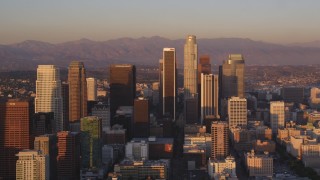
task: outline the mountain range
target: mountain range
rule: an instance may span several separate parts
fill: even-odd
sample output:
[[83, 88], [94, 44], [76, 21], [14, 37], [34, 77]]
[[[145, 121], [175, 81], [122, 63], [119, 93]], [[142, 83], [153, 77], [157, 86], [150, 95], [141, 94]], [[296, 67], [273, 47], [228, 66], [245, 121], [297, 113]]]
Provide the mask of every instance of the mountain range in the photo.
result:
[[[184, 39], [171, 40], [157, 36], [152, 37], [130, 38], [122, 38], [105, 41], [94, 41], [86, 39], [55, 44], [45, 42], [29, 40], [20, 43], [5, 45], [0, 45], [0, 71], [25, 70], [35, 70], [38, 64], [53, 64], [63, 68], [67, 68], [68, 64], [73, 60], [83, 61], [88, 68], [103, 68], [110, 64], [119, 63], [128, 63], [137, 65], [158, 65], [159, 60], [162, 56], [162, 49], [165, 47], [171, 47], [176, 48], [178, 66], [182, 68], [183, 62], [183, 51]], [[308, 65], [320, 63], [320, 41], [316, 41], [309, 43], [298, 43], [286, 45], [277, 44], [240, 38], [217, 38], [215, 39], [197, 39], [198, 49], [199, 56], [205, 54], [210, 55], [212, 64], [220, 65], [228, 56], [228, 54], [243, 54], [247, 65]]]

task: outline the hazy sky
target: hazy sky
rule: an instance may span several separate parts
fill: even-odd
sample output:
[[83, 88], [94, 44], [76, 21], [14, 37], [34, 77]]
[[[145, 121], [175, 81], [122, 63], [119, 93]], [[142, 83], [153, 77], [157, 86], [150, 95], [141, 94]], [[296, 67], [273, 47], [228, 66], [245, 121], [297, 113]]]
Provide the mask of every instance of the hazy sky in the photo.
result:
[[320, 0], [0, 0], [0, 44], [9, 44], [31, 39], [56, 43], [85, 38], [101, 41], [123, 37], [148, 37], [156, 35], [172, 39], [184, 38], [188, 34], [193, 34], [200, 38], [239, 37], [278, 43], [306, 42], [320, 39]]

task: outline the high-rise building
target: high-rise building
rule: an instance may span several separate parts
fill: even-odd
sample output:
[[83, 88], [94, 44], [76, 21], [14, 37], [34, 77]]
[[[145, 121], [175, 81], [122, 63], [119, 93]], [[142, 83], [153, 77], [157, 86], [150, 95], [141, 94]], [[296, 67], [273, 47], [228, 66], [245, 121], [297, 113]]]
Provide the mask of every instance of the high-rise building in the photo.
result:
[[211, 64], [209, 55], [201, 55], [199, 59], [198, 70], [198, 84], [200, 84], [201, 80], [201, 73], [208, 74], [212, 74], [211, 68]]
[[76, 61], [72, 61], [69, 66], [68, 71], [69, 94], [69, 122], [79, 121], [80, 119], [81, 118], [87, 116], [87, 88], [86, 75], [86, 71], [83, 62]]
[[208, 74], [201, 73], [201, 121], [202, 123], [207, 116], [212, 116], [217, 117], [219, 116], [218, 111], [219, 107], [218, 102], [219, 104], [219, 82], [218, 75]]
[[160, 59], [159, 62], [159, 107], [158, 105], [159, 109], [158, 110], [160, 117], [163, 115], [163, 59]]
[[55, 132], [63, 130], [63, 118], [62, 101], [61, 90], [60, 69], [53, 65], [39, 65], [37, 69], [36, 91], [35, 106], [35, 111], [36, 113], [41, 112], [53, 112], [54, 114], [54, 119], [53, 128]]
[[200, 118], [201, 114], [201, 101], [202, 97], [201, 92], [201, 73], [204, 73], [205, 75], [210, 74], [212, 74], [211, 70], [211, 66], [210, 59], [209, 55], [201, 55], [199, 59], [198, 70], [198, 101], [199, 99], [198, 108], [198, 115]]
[[63, 116], [64, 126], [63, 124], [64, 128], [62, 129], [67, 130], [69, 129], [69, 83], [65, 82], [64, 81], [61, 85], [62, 104]]
[[53, 112], [49, 112], [45, 113], [39, 112], [40, 113], [35, 113], [33, 117], [33, 135], [38, 136], [45, 134], [49, 134], [54, 133], [54, 131], [52, 125], [54, 122], [54, 114]]
[[136, 69], [134, 65], [124, 64], [118, 64], [116, 65], [111, 65], [110, 70], [110, 108], [111, 120], [114, 117], [119, 106], [133, 106], [134, 101], [136, 92]]
[[51, 173], [49, 170], [49, 157], [46, 155], [40, 154], [38, 151], [34, 150], [30, 150], [26, 149], [28, 150], [23, 150], [19, 152], [16, 156], [20, 157], [19, 158], [16, 163], [16, 179], [19, 180], [48, 180], [49, 178], [49, 174]]
[[197, 65], [198, 57], [198, 51], [197, 47], [196, 36], [192, 35], [188, 35], [185, 42], [184, 49], [184, 98], [186, 99], [193, 98], [197, 96], [197, 80], [198, 80], [197, 76], [198, 72], [197, 68], [198, 64]]
[[198, 98], [197, 97], [193, 98], [185, 99], [184, 108], [184, 115], [185, 123], [188, 124], [192, 124], [199, 123], [198, 112]]
[[198, 87], [197, 89], [198, 81], [198, 72], [197, 68], [198, 54], [197, 50], [196, 36], [192, 35], [188, 35], [185, 42], [184, 49], [184, 97], [185, 101], [184, 106], [184, 112], [185, 122], [188, 123], [197, 123], [198, 121]]
[[221, 82], [222, 84], [221, 89], [222, 87], [221, 94], [222, 98], [229, 98], [233, 96], [244, 98], [245, 96], [244, 72], [245, 64], [243, 56], [240, 54], [230, 54], [228, 60], [224, 61], [224, 62], [221, 69], [219, 69], [223, 72], [220, 72], [221, 76]]
[[278, 131], [278, 128], [282, 128], [285, 127], [285, 105], [283, 101], [271, 101], [270, 104], [270, 123], [272, 131], [275, 135]]
[[246, 127], [247, 125], [247, 100], [244, 98], [234, 97], [232, 97], [228, 99], [228, 118], [229, 128], [235, 127], [237, 126]]
[[100, 118], [102, 122], [102, 131], [106, 132], [107, 128], [111, 126], [110, 119], [110, 107], [106, 104], [101, 103], [103, 102], [99, 102], [97, 105], [96, 103], [92, 109], [92, 116], [96, 116]]
[[57, 155], [58, 151], [57, 142], [57, 136], [54, 134], [45, 134], [47, 135], [43, 135], [36, 137], [35, 136], [34, 145], [34, 150], [39, 151], [39, 152], [41, 155], [45, 155], [49, 157], [50, 176], [51, 177], [47, 179], [53, 180], [57, 179]]
[[153, 106], [157, 106], [159, 104], [160, 92], [159, 93], [160, 83], [158, 82], [153, 82], [152, 85], [152, 100]]
[[228, 130], [229, 130], [227, 122], [221, 121], [213, 121], [211, 127], [211, 135], [212, 139], [211, 152], [211, 158], [216, 159], [225, 159], [229, 154], [229, 139]]
[[113, 119], [113, 122], [112, 126], [117, 125], [117, 124], [123, 126], [124, 129], [126, 129], [126, 134], [127, 140], [130, 140], [133, 136], [133, 106], [120, 106], [116, 112], [116, 114]]
[[96, 101], [97, 99], [97, 81], [96, 79], [91, 77], [92, 78], [86, 78], [87, 84], [87, 100], [90, 101]]
[[167, 115], [172, 117], [174, 120], [176, 117], [176, 91], [177, 85], [176, 78], [177, 74], [176, 63], [176, 57], [175, 48], [164, 48], [163, 51], [163, 81], [162, 85], [163, 91], [162, 89], [163, 101], [163, 115]]
[[16, 162], [17, 158], [15, 155], [20, 151], [24, 149], [31, 149], [31, 139], [30, 135], [31, 129], [31, 122], [30, 118], [32, 109], [30, 102], [15, 99], [5, 102], [0, 102], [0, 164], [0, 179], [15, 179], [16, 171]]
[[101, 166], [102, 146], [102, 128], [101, 119], [95, 116], [90, 116], [82, 118], [81, 119], [81, 154], [82, 168], [90, 169], [94, 168], [98, 168]]
[[141, 97], [140, 97], [136, 99], [135, 99], [134, 103], [133, 116], [133, 137], [149, 137], [150, 120], [149, 109], [149, 100]]
[[57, 133], [58, 140], [58, 144], [57, 169], [58, 180], [80, 179], [80, 134], [77, 132], [63, 131], [61, 131]]

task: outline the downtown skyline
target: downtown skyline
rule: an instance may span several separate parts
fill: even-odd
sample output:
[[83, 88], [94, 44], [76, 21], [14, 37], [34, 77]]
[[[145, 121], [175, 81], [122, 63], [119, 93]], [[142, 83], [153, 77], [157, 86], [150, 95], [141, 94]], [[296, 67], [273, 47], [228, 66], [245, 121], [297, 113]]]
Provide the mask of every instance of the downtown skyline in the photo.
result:
[[[320, 26], [317, 22], [319, 2], [311, 0], [306, 1], [290, 0], [279, 1], [275, 0], [260, 2], [249, 0], [240, 2], [236, 1], [225, 2], [213, 1], [202, 1], [201, 3], [190, 1], [180, 1], [170, 2], [170, 6], [168, 5], [169, 1], [150, 2], [144, 0], [135, 2], [125, 1], [116, 1], [112, 2], [106, 1], [100, 2], [96, 1], [92, 2], [82, 1], [64, 1], [44, 2], [36, 0], [32, 3], [13, 0], [14, 1], [5, 1], [0, 3], [0, 22], [2, 26], [0, 33], [0, 44], [11, 44], [27, 40], [33, 40], [44, 41], [52, 43], [58, 43], [85, 38], [91, 39], [95, 41], [101, 41], [126, 37], [138, 38], [141, 37], [149, 37], [157, 35], [171, 39], [181, 39], [183, 34], [196, 34], [198, 38], [220, 38], [229, 37], [248, 38], [268, 42], [287, 44], [298, 42], [309, 42], [318, 40], [318, 34]], [[162, 13], [164, 9], [166, 13]], [[164, 28], [168, 26], [172, 28]]]

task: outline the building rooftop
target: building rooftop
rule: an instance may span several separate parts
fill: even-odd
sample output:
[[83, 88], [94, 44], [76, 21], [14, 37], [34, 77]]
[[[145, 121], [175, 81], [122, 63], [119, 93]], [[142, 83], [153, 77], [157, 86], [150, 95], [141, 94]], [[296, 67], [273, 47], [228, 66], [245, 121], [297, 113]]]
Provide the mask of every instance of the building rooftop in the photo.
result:
[[119, 164], [116, 165], [123, 166], [168, 166], [170, 161], [171, 160], [164, 159], [156, 160], [152, 160], [136, 161], [128, 159], [126, 159], [122, 160]]
[[173, 140], [174, 142], [173, 138], [162, 138], [150, 137], [148, 138], [133, 138], [132, 141], [137, 142], [139, 142], [144, 141], [149, 143], [150, 144], [173, 144]]

